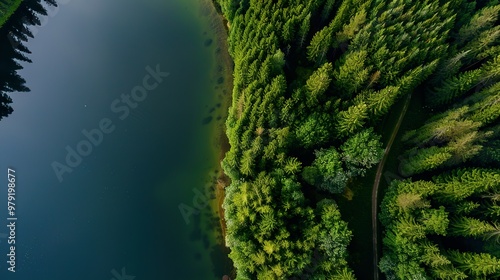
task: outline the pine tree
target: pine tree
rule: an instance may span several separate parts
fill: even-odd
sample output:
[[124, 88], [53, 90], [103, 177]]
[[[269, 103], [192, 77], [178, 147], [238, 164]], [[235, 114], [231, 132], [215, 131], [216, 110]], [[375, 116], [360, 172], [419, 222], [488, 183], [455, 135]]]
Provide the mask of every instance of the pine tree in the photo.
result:
[[462, 217], [452, 221], [450, 225], [450, 233], [454, 235], [460, 236], [471, 237], [478, 237], [482, 236], [486, 233], [491, 232], [495, 230], [494, 226], [493, 226], [487, 222], [479, 220], [474, 218], [466, 217]]
[[[500, 243], [500, 225], [498, 224], [494, 224], [492, 225], [494, 229], [488, 232], [484, 235], [484, 238], [487, 240], [492, 240], [497, 243]], [[495, 207], [497, 212], [499, 212], [499, 207], [496, 205], [492, 205], [491, 208]], [[497, 213], [496, 217], [500, 216]]]
[[425, 238], [425, 230], [424, 226], [415, 221], [413, 217], [409, 216], [403, 216], [395, 223], [394, 228], [397, 230], [398, 234], [411, 241], [415, 241], [419, 239]]
[[475, 37], [482, 32], [491, 28], [497, 20], [500, 10], [500, 5], [496, 5], [494, 6], [488, 6], [475, 13], [468, 24], [462, 27], [459, 31], [457, 38], [457, 44], [462, 45], [466, 42], [470, 41]]
[[366, 21], [367, 14], [365, 9], [362, 9], [362, 10], [356, 13], [354, 17], [352, 17], [349, 23], [345, 25], [342, 31], [337, 33], [336, 36], [336, 44], [339, 44], [353, 39], [357, 32], [359, 32], [359, 31]]
[[345, 97], [350, 97], [360, 89], [368, 80], [370, 73], [371, 67], [364, 64], [367, 58], [368, 52], [364, 51], [349, 52], [340, 62], [340, 67], [334, 71], [335, 85], [341, 95]]
[[447, 256], [442, 255], [437, 245], [430, 242], [424, 242], [423, 246], [423, 250], [422, 261], [424, 263], [432, 268], [436, 268], [449, 265], [452, 262], [445, 257]]
[[436, 198], [441, 201], [446, 201], [453, 202], [460, 201], [470, 196], [475, 193], [482, 193], [490, 190], [500, 184], [500, 172], [495, 170], [475, 169], [457, 169], [449, 173], [445, 173], [435, 177], [433, 179], [437, 186], [439, 187], [435, 194]]
[[333, 276], [332, 280], [356, 280], [356, 278], [353, 272], [347, 268], [343, 268], [342, 270], [338, 272]]
[[450, 159], [453, 156], [447, 148], [439, 148], [435, 146], [431, 146], [433, 147], [418, 150], [417, 154], [406, 159], [401, 163], [401, 172], [406, 176], [410, 176], [414, 174], [418, 174], [426, 171], [435, 169]]
[[480, 204], [472, 201], [462, 201], [454, 205], [454, 212], [460, 215], [469, 214], [473, 212], [475, 210], [480, 207]]
[[346, 111], [342, 111], [338, 114], [337, 121], [337, 129], [340, 135], [348, 135], [354, 133], [363, 127], [368, 116], [367, 112], [369, 107], [363, 103], [353, 106], [349, 107]]
[[444, 236], [447, 234], [448, 224], [449, 226], [448, 212], [446, 212], [444, 206], [440, 206], [439, 209], [425, 209], [421, 211], [422, 215], [420, 221], [425, 227], [427, 233], [440, 235]]
[[312, 74], [309, 78], [306, 83], [306, 87], [309, 94], [308, 99], [310, 105], [316, 105], [318, 100], [319, 100], [328, 88], [330, 84], [331, 80], [331, 73], [333, 67], [331, 63], [325, 63]]
[[465, 272], [470, 275], [476, 277], [494, 277], [499, 275], [500, 269], [500, 260], [486, 253], [480, 253], [480, 254], [465, 252], [449, 251], [449, 258], [455, 263], [457, 263], [457, 267]]
[[361, 131], [349, 138], [340, 148], [342, 152], [342, 158], [353, 177], [359, 175], [364, 176], [366, 169], [370, 168], [380, 161], [383, 155], [383, 151], [382, 144], [380, 140], [380, 136], [375, 134], [372, 128]]
[[444, 81], [442, 85], [434, 90], [432, 96], [429, 100], [433, 106], [438, 106], [448, 104], [452, 101], [468, 92], [468, 91], [472, 89], [479, 84], [480, 79], [482, 78], [483, 72], [479, 69], [461, 73], [458, 75]]
[[301, 49], [304, 45], [310, 29], [310, 24], [311, 16], [310, 12], [303, 20], [301, 24], [300, 25], [298, 32], [298, 44]]
[[396, 201], [397, 205], [401, 210], [405, 212], [408, 211], [415, 209], [424, 208], [430, 207], [430, 206], [429, 202], [423, 199], [422, 199], [421, 195], [413, 193], [401, 193], [397, 196]]
[[318, 64], [322, 64], [326, 58], [326, 55], [332, 43], [332, 34], [330, 28], [325, 28], [315, 33], [312, 39], [309, 46], [307, 48], [307, 55], [309, 60]]
[[330, 131], [328, 119], [328, 115], [317, 113], [313, 113], [302, 123], [296, 128], [295, 133], [298, 144], [299, 145], [306, 148], [311, 148], [315, 146], [319, 146], [327, 142], [330, 138]]
[[372, 115], [375, 116], [381, 116], [386, 114], [389, 110], [396, 100], [400, 93], [399, 87], [389, 86], [384, 88], [379, 91], [370, 93], [367, 98], [366, 102], [369, 108]]
[[465, 273], [456, 268], [451, 265], [447, 265], [445, 266], [441, 266], [434, 268], [431, 269], [432, 273], [437, 279], [450, 280], [454, 280], [467, 279], [468, 277]]

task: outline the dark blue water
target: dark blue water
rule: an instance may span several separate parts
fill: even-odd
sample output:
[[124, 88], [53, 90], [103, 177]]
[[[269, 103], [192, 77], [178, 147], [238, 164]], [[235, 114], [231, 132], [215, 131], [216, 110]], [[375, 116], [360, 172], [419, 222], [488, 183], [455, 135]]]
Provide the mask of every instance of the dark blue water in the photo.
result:
[[[27, 43], [33, 63], [25, 65], [21, 73], [32, 92], [12, 94], [14, 113], [0, 123], [0, 279], [82, 280], [107, 279], [127, 279], [127, 275], [139, 280], [174, 279], [220, 279], [221, 261], [211, 256], [219, 255], [209, 227], [199, 225], [195, 215], [190, 216], [187, 224], [178, 207], [182, 203], [191, 207], [196, 194], [193, 189], [203, 192], [207, 185], [208, 173], [214, 171], [216, 159], [212, 140], [213, 122], [203, 126], [202, 121], [216, 101], [211, 78], [214, 64], [213, 49], [204, 45], [206, 37], [203, 19], [199, 17], [197, 0], [102, 1], [94, 0], [71, 0], [45, 18], [46, 24], [36, 30], [36, 36]], [[16, 169], [16, 273], [8, 272], [7, 217], [7, 168]], [[201, 213], [211, 213], [210, 207], [203, 207]]]

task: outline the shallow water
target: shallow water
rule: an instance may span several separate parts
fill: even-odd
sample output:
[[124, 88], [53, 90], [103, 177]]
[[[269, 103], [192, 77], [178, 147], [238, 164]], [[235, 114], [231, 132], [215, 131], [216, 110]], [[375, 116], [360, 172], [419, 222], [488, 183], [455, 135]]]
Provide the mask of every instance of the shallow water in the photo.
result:
[[[206, 43], [211, 38], [195, 0], [181, 1], [148, 0], [139, 2], [130, 0], [69, 0], [47, 15], [45, 25], [37, 28], [36, 37], [25, 44], [31, 51], [32, 64], [25, 64], [21, 74], [32, 92], [12, 94], [14, 113], [0, 123], [0, 190], [0, 279], [114, 279], [118, 280], [133, 276], [138, 280], [163, 279], [220, 279], [227, 268], [226, 259], [214, 240], [215, 227], [200, 221], [200, 216], [209, 216], [212, 212], [204, 195], [216, 167], [217, 155], [213, 147], [213, 134], [217, 112], [212, 112], [213, 120], [205, 124], [212, 107], [219, 111], [213, 72], [215, 68], [214, 47]], [[7, 171], [9, 167], [16, 170], [16, 273], [7, 272], [7, 202]], [[184, 217], [179, 210], [180, 204], [201, 210], [199, 214]]]

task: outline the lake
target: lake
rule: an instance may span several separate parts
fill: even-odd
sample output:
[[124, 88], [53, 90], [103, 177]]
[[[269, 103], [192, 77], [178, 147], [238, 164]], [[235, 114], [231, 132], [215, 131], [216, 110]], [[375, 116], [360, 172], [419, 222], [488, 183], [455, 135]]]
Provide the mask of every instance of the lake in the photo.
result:
[[[218, 170], [218, 156], [214, 132], [224, 120], [218, 75], [217, 52], [210, 26], [200, 11], [200, 3], [195, 0], [100, 1], [96, 0], [66, 0], [56, 9], [51, 6], [42, 26], [36, 28], [35, 37], [25, 44], [32, 53], [28, 56], [34, 63], [22, 63], [24, 69], [19, 72], [32, 92], [12, 94], [14, 113], [0, 122], [0, 250], [0, 279], [86, 279], [133, 279], [137, 280], [168, 279], [219, 279], [233, 269], [217, 239], [218, 222], [210, 205], [214, 177]], [[7, 168], [14, 168], [16, 176], [16, 273], [7, 272], [9, 248], [7, 242]]]

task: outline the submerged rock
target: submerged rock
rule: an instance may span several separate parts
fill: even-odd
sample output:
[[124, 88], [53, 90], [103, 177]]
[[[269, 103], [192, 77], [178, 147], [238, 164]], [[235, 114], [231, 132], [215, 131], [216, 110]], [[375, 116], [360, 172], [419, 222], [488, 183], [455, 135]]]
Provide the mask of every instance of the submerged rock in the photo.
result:
[[204, 125], [208, 124], [212, 121], [213, 117], [211, 116], [209, 116], [205, 118], [202, 120], [202, 125]]
[[213, 39], [207, 39], [206, 41], [205, 39], [204, 45], [207, 47], [211, 45], [213, 41]]

